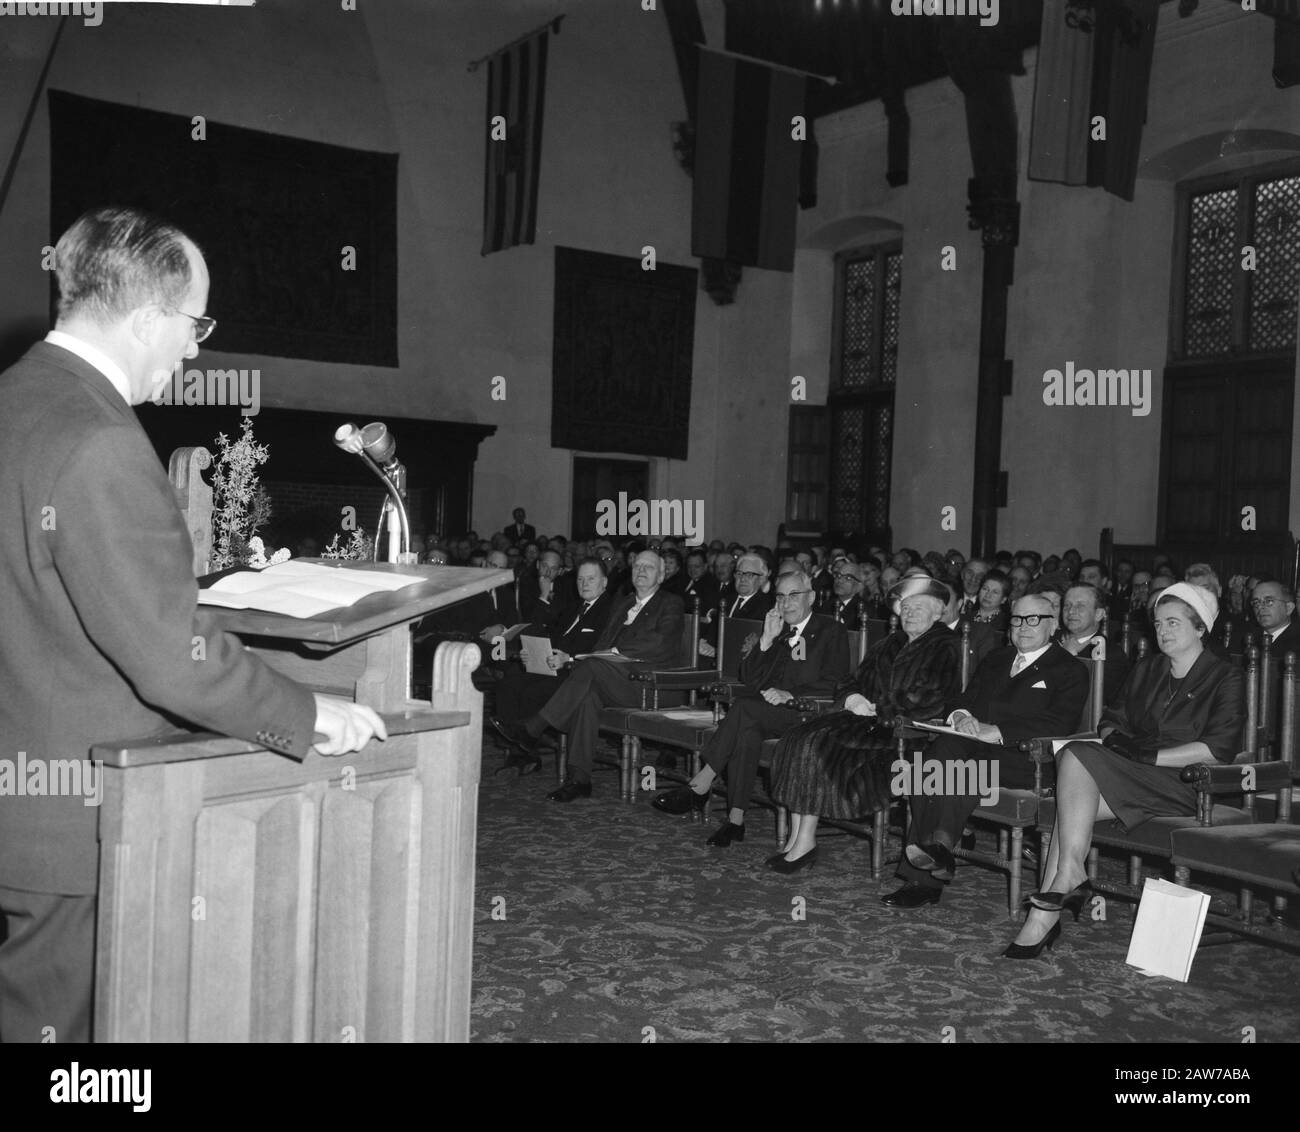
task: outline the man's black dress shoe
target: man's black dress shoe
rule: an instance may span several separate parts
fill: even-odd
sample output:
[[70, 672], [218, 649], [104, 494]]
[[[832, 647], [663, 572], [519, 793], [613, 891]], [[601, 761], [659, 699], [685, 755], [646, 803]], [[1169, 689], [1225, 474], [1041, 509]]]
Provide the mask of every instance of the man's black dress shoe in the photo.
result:
[[519, 748], [529, 755], [534, 754], [538, 744], [538, 739], [531, 736], [520, 723], [503, 721], [495, 717], [490, 717], [489, 722], [495, 731], [509, 744]]
[[733, 841], [738, 842], [743, 841], [745, 836], [745, 826], [727, 821], [707, 839], [707, 845], [721, 847], [728, 847]]
[[905, 847], [905, 858], [915, 868], [930, 872], [942, 880], [952, 880], [955, 869], [955, 858], [951, 850], [943, 844], [935, 842], [918, 845], [910, 844]]
[[942, 889], [920, 885], [914, 882], [907, 882], [899, 889], [882, 897], [881, 901], [885, 906], [909, 909], [920, 907], [925, 905], [938, 903], [941, 897]]
[[700, 794], [687, 786], [683, 786], [661, 792], [652, 799], [651, 806], [662, 812], [677, 815], [689, 813], [692, 809], [703, 811], [708, 807], [710, 793]]
[[815, 847], [793, 861], [786, 860], [783, 855], [779, 855], [774, 859], [768, 859], [768, 866], [774, 871], [784, 875], [788, 875], [809, 867], [815, 864], [818, 856], [818, 849]]
[[546, 795], [547, 799], [553, 801], [567, 803], [579, 798], [590, 798], [592, 791], [592, 787], [590, 781], [583, 782], [569, 781]]

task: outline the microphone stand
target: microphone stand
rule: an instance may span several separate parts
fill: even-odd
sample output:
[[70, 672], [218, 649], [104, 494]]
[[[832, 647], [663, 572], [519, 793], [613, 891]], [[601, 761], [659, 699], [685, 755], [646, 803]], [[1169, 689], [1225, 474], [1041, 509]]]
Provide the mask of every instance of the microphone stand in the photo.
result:
[[[349, 422], [337, 429], [334, 438], [336, 445], [345, 451], [359, 456], [381, 481], [388, 495], [377, 525], [373, 558], [378, 562], [379, 540], [385, 518], [392, 512], [397, 513], [399, 526], [395, 531], [389, 520], [390, 543], [387, 558], [390, 563], [408, 565], [416, 563], [417, 557], [410, 549], [410, 523], [404, 500], [406, 492], [406, 469], [393, 455], [396, 447], [390, 444], [387, 450], [389, 458], [382, 466], [365, 447], [362, 430]], [[375, 426], [383, 431], [383, 425]]]

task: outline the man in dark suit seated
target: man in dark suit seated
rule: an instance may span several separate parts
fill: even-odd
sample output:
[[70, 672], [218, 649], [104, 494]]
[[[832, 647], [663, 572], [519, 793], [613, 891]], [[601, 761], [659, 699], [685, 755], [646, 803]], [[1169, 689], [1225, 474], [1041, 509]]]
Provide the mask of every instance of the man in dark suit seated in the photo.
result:
[[699, 610], [702, 617], [706, 615], [717, 606], [719, 587], [717, 581], [709, 571], [707, 555], [704, 550], [698, 548], [690, 551], [686, 554], [684, 573], [686, 580], [681, 592], [687, 612], [691, 613], [695, 599], [699, 598]]
[[[546, 661], [555, 676], [526, 672], [522, 666], [511, 666], [496, 688], [496, 715], [489, 720], [498, 733], [505, 734], [504, 723], [520, 721], [540, 711], [558, 688], [557, 679], [566, 679], [572, 669], [574, 655], [590, 652], [609, 618], [611, 601], [605, 567], [598, 558], [586, 558], [577, 569], [578, 597], [571, 601], [540, 601], [526, 635], [550, 637], [552, 651]], [[510, 755], [505, 765], [519, 768], [521, 775], [531, 773], [540, 767], [540, 755], [517, 752]]]
[[[130, 208], [101, 208], [81, 216], [59, 239], [54, 255], [60, 296], [56, 328], [0, 377], [0, 606], [0, 731], [8, 754], [23, 750], [30, 766], [70, 762], [99, 780], [86, 761], [92, 745], [175, 730], [178, 719], [303, 759], [312, 749], [325, 756], [360, 750], [372, 737], [385, 738], [383, 722], [369, 707], [316, 694], [265, 664], [236, 637], [223, 631], [210, 607], [198, 607], [191, 538], [170, 481], [131, 406], [143, 404], [216, 327], [207, 314], [208, 272], [199, 248], [174, 226]], [[0, 1042], [90, 1041], [100, 811], [80, 794], [14, 796], [0, 791]]]
[[679, 663], [684, 617], [682, 598], [662, 590], [663, 564], [658, 552], [646, 550], [637, 554], [632, 567], [633, 593], [615, 602], [608, 620], [591, 651], [617, 653], [613, 660], [594, 657], [577, 661], [570, 676], [539, 712], [520, 723], [503, 723], [498, 731], [527, 755], [535, 754], [538, 741], [548, 726], [566, 733], [569, 739], [569, 770], [566, 782], [546, 797], [563, 803], [591, 795], [591, 770], [598, 733], [599, 711], [606, 706], [640, 706], [642, 688], [628, 679], [627, 660], [661, 666]]
[[[1051, 638], [1057, 624], [1050, 602], [1042, 595], [1025, 595], [1014, 604], [1011, 620], [1011, 645], [992, 651], [982, 662], [946, 720], [961, 736], [940, 735], [924, 751], [923, 766], [942, 763], [943, 791], [933, 795], [914, 788], [910, 791], [912, 819], [897, 875], [906, 882], [903, 887], [881, 898], [888, 907], [913, 908], [939, 901], [944, 884], [952, 879], [955, 862], [953, 851], [968, 819], [982, 800], [972, 783], [982, 779], [977, 770], [987, 771], [993, 787], [1027, 788], [1033, 786], [1033, 763], [1015, 745], [1027, 737], [1074, 734], [1079, 725], [1088, 690], [1087, 670]], [[1044, 781], [1051, 781], [1051, 768], [1044, 768]]]
[[535, 542], [536, 532], [533, 526], [525, 522], [526, 513], [524, 508], [518, 507], [513, 510], [512, 514], [513, 522], [504, 528], [502, 533], [510, 543], [516, 545]]
[[[734, 573], [734, 593], [728, 594], [723, 590], [722, 599], [726, 601], [726, 616], [731, 619], [741, 618], [752, 620], [762, 619], [773, 606], [772, 593], [762, 591], [770, 576], [770, 569], [761, 555], [745, 553], [737, 561]], [[719, 616], [717, 606], [707, 612], [701, 630], [700, 655], [707, 658], [716, 658]]]
[[763, 632], [757, 640], [747, 641], [738, 672], [747, 689], [734, 703], [701, 753], [706, 765], [688, 785], [658, 794], [651, 805], [663, 812], [679, 814], [706, 807], [714, 779], [725, 770], [729, 812], [727, 821], [708, 840], [707, 844], [722, 847], [744, 839], [744, 819], [758, 768], [763, 740], [781, 736], [799, 722], [799, 714], [782, 705], [801, 697], [829, 697], [840, 680], [849, 674], [851, 667], [847, 630], [832, 618], [812, 611], [815, 595], [810, 578], [800, 570], [782, 575], [777, 579], [775, 605], [765, 614]]
[[1300, 663], [1300, 626], [1294, 618], [1296, 605], [1294, 592], [1279, 582], [1271, 580], [1261, 580], [1251, 595], [1250, 604], [1258, 626], [1258, 643], [1261, 649], [1266, 639], [1269, 643], [1270, 663], [1267, 694], [1269, 698], [1268, 727], [1268, 741], [1271, 747], [1271, 757], [1276, 757], [1281, 729], [1280, 692], [1285, 655], [1289, 652], [1296, 653]]
[[537, 620], [543, 603], [555, 606], [569, 605], [576, 601], [578, 594], [575, 575], [564, 572], [562, 556], [557, 551], [548, 550], [539, 556], [534, 567], [525, 568], [518, 578], [518, 609], [521, 620]]
[[[1105, 635], [1104, 619], [1107, 607], [1104, 593], [1094, 585], [1081, 583], [1073, 586], [1067, 591], [1062, 603], [1064, 626], [1058, 635], [1058, 643], [1073, 655], [1083, 658], [1091, 657], [1095, 650], [1094, 638]], [[1119, 647], [1107, 648], [1103, 678], [1103, 702], [1109, 704], [1127, 676], [1129, 665], [1127, 657]]]

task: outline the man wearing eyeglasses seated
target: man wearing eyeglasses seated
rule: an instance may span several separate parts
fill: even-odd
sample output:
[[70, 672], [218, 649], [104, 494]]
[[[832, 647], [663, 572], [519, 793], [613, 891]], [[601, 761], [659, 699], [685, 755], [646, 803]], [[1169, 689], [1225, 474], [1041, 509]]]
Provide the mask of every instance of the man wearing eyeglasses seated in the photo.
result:
[[715, 777], [726, 771], [728, 820], [708, 839], [707, 844], [721, 848], [745, 838], [744, 817], [757, 773], [763, 740], [779, 737], [800, 723], [800, 714], [782, 705], [800, 697], [829, 697], [851, 668], [847, 631], [830, 617], [812, 612], [815, 594], [810, 578], [800, 570], [780, 575], [775, 588], [775, 603], [766, 613], [760, 639], [749, 643], [740, 663], [739, 676], [747, 687], [728, 712], [702, 752], [705, 766], [688, 785], [658, 794], [651, 804], [663, 813], [682, 814], [706, 809]]
[[858, 629], [861, 613], [862, 597], [866, 575], [863, 567], [844, 558], [835, 562], [831, 569], [832, 589], [824, 598], [822, 611], [850, 630]]
[[[737, 561], [734, 576], [734, 590], [729, 592], [725, 586], [720, 592], [720, 601], [725, 602], [726, 616], [731, 619], [740, 618], [759, 621], [773, 607], [772, 595], [762, 590], [770, 575], [770, 570], [763, 558], [755, 554], [744, 554]], [[717, 607], [707, 612], [702, 630], [702, 639], [699, 648], [700, 655], [709, 658], [716, 657], [718, 629]]]
[[1263, 633], [1269, 637], [1271, 654], [1279, 663], [1287, 652], [1295, 652], [1300, 657], [1300, 628], [1293, 616], [1296, 608], [1295, 594], [1277, 581], [1261, 581], [1256, 587], [1250, 601], [1255, 618]]
[[[997, 763], [997, 777], [966, 774], [966, 782], [991, 781], [1000, 787], [1029, 788], [1034, 782], [1033, 762], [1015, 746], [1023, 739], [1040, 736], [1072, 734], [1077, 730], [1088, 692], [1088, 670], [1051, 638], [1057, 626], [1051, 603], [1042, 595], [1025, 595], [1014, 604], [1010, 624], [1010, 645], [992, 651], [983, 659], [946, 721], [964, 737], [941, 735], [924, 751], [924, 763], [985, 760]], [[906, 884], [881, 899], [888, 906], [908, 909], [939, 902], [944, 884], [952, 879], [955, 862], [953, 849], [981, 799], [978, 793], [913, 796], [911, 800], [912, 819], [898, 875]], [[1052, 768], [1044, 768], [1044, 780], [1049, 780]]]

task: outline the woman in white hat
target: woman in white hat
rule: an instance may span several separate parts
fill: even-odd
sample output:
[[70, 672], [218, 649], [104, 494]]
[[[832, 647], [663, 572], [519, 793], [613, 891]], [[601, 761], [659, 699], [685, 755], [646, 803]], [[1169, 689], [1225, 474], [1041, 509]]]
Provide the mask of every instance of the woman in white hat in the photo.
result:
[[1057, 768], [1057, 819], [1046, 864], [1044, 891], [1029, 896], [1030, 912], [1015, 942], [1003, 954], [1010, 958], [1031, 958], [1051, 947], [1059, 935], [1061, 910], [1078, 915], [1087, 893], [1086, 862], [1095, 821], [1116, 819], [1128, 830], [1155, 816], [1196, 814], [1196, 790], [1179, 778], [1183, 766], [1214, 761], [1231, 763], [1241, 747], [1246, 705], [1243, 672], [1204, 647], [1218, 614], [1218, 598], [1206, 588], [1181, 582], [1165, 588], [1154, 605], [1153, 625], [1158, 651], [1137, 663], [1099, 725], [1100, 742], [1071, 743], [1062, 753]]

